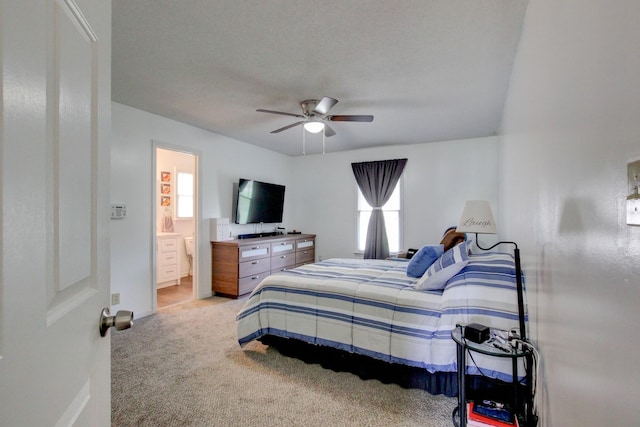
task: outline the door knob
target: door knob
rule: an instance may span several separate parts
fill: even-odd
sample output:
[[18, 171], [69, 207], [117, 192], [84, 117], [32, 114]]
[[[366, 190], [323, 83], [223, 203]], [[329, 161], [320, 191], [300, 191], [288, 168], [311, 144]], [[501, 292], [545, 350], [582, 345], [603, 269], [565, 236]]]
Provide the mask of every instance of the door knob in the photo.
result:
[[104, 308], [102, 311], [100, 316], [99, 329], [101, 337], [105, 337], [106, 334], [109, 328], [114, 327], [118, 330], [130, 329], [133, 324], [133, 312], [125, 310], [121, 310], [117, 312], [115, 316], [111, 316], [108, 308]]

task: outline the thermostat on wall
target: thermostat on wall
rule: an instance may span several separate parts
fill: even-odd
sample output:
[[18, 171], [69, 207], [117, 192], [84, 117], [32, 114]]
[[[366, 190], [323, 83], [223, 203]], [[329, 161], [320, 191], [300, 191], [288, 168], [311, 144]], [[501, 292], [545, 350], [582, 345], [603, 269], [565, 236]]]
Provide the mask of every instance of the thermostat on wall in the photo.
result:
[[126, 217], [126, 207], [125, 205], [117, 204], [112, 204], [111, 207], [111, 218], [114, 219], [122, 219]]

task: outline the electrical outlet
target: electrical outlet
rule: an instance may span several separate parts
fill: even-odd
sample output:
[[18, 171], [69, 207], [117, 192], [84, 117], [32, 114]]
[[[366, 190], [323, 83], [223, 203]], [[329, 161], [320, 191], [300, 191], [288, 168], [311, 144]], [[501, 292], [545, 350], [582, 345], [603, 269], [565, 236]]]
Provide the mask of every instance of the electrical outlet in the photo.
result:
[[120, 294], [118, 293], [113, 293], [111, 296], [111, 305], [119, 305], [120, 303]]

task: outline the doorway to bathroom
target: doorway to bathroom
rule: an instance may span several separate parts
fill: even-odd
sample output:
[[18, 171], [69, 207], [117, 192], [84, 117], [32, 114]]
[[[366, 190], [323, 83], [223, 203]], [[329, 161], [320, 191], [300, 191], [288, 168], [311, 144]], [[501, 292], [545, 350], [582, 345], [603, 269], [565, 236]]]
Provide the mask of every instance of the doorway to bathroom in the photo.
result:
[[198, 282], [197, 261], [197, 226], [198, 222], [197, 173], [198, 155], [195, 153], [155, 143], [155, 166], [154, 187], [155, 191], [154, 208], [156, 263], [154, 290], [154, 301], [157, 310], [196, 299]]

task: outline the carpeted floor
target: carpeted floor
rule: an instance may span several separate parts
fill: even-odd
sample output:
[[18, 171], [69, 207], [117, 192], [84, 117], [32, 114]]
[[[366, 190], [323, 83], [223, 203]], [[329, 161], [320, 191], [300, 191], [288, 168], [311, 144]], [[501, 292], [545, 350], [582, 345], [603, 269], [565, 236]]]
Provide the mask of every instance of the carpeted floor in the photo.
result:
[[236, 341], [235, 317], [244, 301], [215, 297], [167, 308], [155, 315], [134, 321], [133, 329], [110, 332], [112, 341], [112, 426], [401, 426], [450, 427], [452, 411], [457, 401], [453, 398], [431, 395], [422, 390], [402, 388], [393, 384], [384, 384], [377, 380], [363, 380], [351, 373], [331, 371], [315, 364], [306, 364], [298, 359], [286, 357], [259, 342], [253, 342], [241, 349]]

